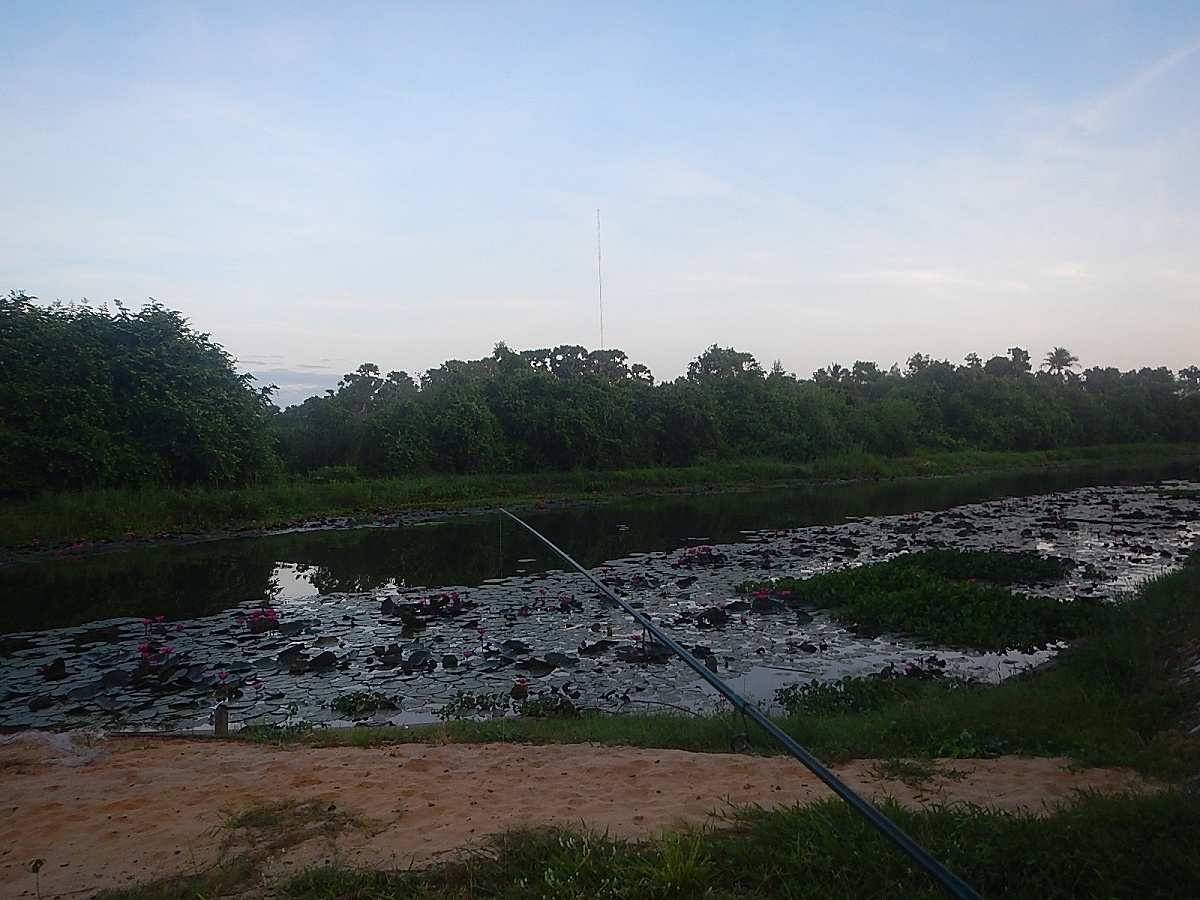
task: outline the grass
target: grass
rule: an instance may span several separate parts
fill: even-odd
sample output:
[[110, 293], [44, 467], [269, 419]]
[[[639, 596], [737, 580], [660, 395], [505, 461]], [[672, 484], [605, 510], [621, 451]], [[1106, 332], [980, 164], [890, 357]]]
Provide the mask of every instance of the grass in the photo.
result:
[[[841, 802], [827, 801], [780, 810], [744, 809], [732, 813], [723, 828], [675, 830], [644, 841], [624, 841], [557, 828], [516, 830], [498, 838], [487, 851], [420, 871], [375, 871], [326, 866], [307, 870], [280, 887], [274, 895], [295, 900], [427, 898], [619, 898], [655, 900], [662, 898], [930, 898], [946, 896], [936, 885]], [[1146, 796], [1083, 795], [1043, 817], [963, 807], [911, 812], [891, 804], [883, 810], [898, 825], [982, 895], [1009, 898], [1085, 897], [1134, 898], [1195, 896], [1200, 883], [1200, 792], [1184, 789]]]
[[[295, 900], [434, 898], [626, 898], [630, 900], [670, 898], [931, 898], [944, 896], [940, 888], [839, 800], [822, 802], [782, 809], [743, 808], [729, 815], [722, 827], [676, 830], [642, 841], [624, 841], [560, 828], [515, 830], [496, 838], [486, 852], [464, 855], [450, 862], [417, 871], [362, 870], [333, 865], [310, 868], [267, 893], [249, 883], [255, 860], [249, 858], [208, 878], [176, 879], [105, 894], [103, 900], [156, 900], [160, 898], [277, 897]], [[984, 896], [1012, 898], [1082, 897], [1135, 898], [1195, 896], [1200, 883], [1200, 791], [1183, 788], [1152, 795], [1081, 795], [1044, 816], [989, 811], [975, 807], [944, 807], [916, 813], [890, 804], [883, 811], [921, 845]]]
[[298, 800], [287, 798], [276, 801], [257, 804], [238, 810], [223, 810], [223, 823], [213, 831], [223, 837], [218, 862], [212, 866], [185, 876], [164, 879], [127, 888], [102, 892], [99, 896], [105, 900], [210, 900], [222, 897], [233, 897], [260, 896], [264, 867], [278, 853], [313, 840], [321, 840], [332, 846], [338, 837], [348, 831], [365, 827], [358, 818], [323, 800]]
[[899, 781], [911, 787], [920, 787], [934, 778], [942, 777], [957, 781], [962, 780], [966, 777], [966, 773], [951, 766], [942, 765], [932, 760], [894, 758], [878, 761], [870, 770], [872, 776], [884, 780]]
[[517, 505], [549, 499], [608, 500], [644, 494], [703, 489], [739, 489], [828, 481], [932, 475], [1117, 461], [1134, 462], [1166, 461], [1196, 456], [1196, 445], [1139, 444], [1018, 453], [967, 451], [892, 458], [853, 453], [798, 464], [771, 460], [740, 460], [679, 469], [660, 468], [603, 472], [586, 471], [528, 474], [441, 476], [383, 480], [359, 478], [347, 481], [293, 476], [276, 482], [233, 488], [181, 488], [111, 489], [49, 494], [30, 500], [0, 501], [0, 547], [21, 548], [133, 536], [253, 529], [324, 515], [375, 516], [391, 511]]

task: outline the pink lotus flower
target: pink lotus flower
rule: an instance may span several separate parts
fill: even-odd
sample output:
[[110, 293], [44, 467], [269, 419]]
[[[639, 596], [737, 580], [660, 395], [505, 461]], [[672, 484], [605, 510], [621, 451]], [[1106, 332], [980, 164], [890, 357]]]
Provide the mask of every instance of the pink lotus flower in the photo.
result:
[[216, 676], [219, 680], [224, 681], [227, 679], [230, 673], [227, 671], [220, 671], [216, 673]]

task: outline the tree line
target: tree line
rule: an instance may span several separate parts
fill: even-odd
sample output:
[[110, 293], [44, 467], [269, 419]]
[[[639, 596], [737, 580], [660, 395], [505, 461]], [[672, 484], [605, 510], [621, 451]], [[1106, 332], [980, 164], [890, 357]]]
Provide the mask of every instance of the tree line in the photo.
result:
[[490, 357], [469, 361], [451, 360], [416, 377], [364, 363], [331, 390], [281, 411], [270, 402], [270, 388], [256, 389], [225, 352], [172, 311], [154, 303], [137, 312], [39, 304], [15, 291], [0, 301], [0, 493], [18, 495], [49, 489], [148, 484], [235, 484], [288, 472], [395, 477], [418, 475], [675, 467], [751, 456], [798, 462], [852, 451], [891, 456], [937, 450], [1042, 450], [1099, 444], [1200, 441], [1200, 370], [1084, 368], [1068, 350], [1056, 346], [1035, 370], [1030, 353], [1019, 347], [985, 361], [972, 353], [961, 365], [915, 353], [903, 369], [858, 361], [848, 368], [833, 363], [804, 380], [774, 364], [768, 371], [750, 354], [713, 345], [690, 363], [685, 376], [662, 382], [620, 350], [591, 350], [575, 345], [517, 352], [499, 343]]
[[684, 377], [656, 383], [647, 367], [630, 363], [620, 350], [592, 351], [576, 346], [517, 352], [500, 343], [490, 358], [448, 362], [416, 379], [401, 371], [384, 375], [370, 362], [344, 377], [336, 389], [285, 410], [275, 418], [281, 456], [289, 469], [304, 472], [344, 465], [373, 476], [682, 466], [734, 458], [758, 457], [800, 462], [850, 451], [902, 456], [918, 450], [1042, 450], [1099, 444], [1200, 440], [1200, 369], [1192, 366], [1176, 374], [1165, 368], [1130, 371], [1096, 367], [1077, 372], [1077, 360], [1065, 348], [1054, 348], [1037, 371], [1022, 347], [985, 361], [972, 354], [961, 365], [915, 353], [903, 370], [858, 360], [849, 369], [835, 363], [802, 380], [776, 364], [767, 372], [752, 355], [713, 345], [690, 363]]

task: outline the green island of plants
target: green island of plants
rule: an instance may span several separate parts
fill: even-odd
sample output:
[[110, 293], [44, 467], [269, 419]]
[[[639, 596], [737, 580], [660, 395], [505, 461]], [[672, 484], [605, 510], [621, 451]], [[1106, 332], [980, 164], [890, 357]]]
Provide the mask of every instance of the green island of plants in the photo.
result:
[[888, 561], [826, 573], [808, 578], [788, 578], [743, 583], [738, 590], [755, 594], [757, 601], [781, 600], [791, 605], [805, 605], [831, 609], [834, 619], [856, 630], [871, 632], [902, 632], [943, 645], [993, 651], [1020, 650], [1028, 652], [1083, 634], [1095, 614], [1095, 606], [1078, 601], [1068, 602], [1011, 591], [1004, 584], [1033, 584], [1062, 579], [1066, 570], [1060, 562], [1030, 555], [997, 551], [932, 550], [896, 557]]

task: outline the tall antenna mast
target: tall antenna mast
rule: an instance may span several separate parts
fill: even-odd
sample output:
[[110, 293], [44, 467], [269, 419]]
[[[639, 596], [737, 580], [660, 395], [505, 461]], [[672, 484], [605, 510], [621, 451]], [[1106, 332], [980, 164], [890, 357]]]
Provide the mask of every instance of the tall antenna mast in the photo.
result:
[[600, 326], [600, 350], [605, 349], [604, 340], [603, 305], [602, 278], [601, 255], [601, 228], [600, 209], [597, 209], [597, 260], [598, 282]]

